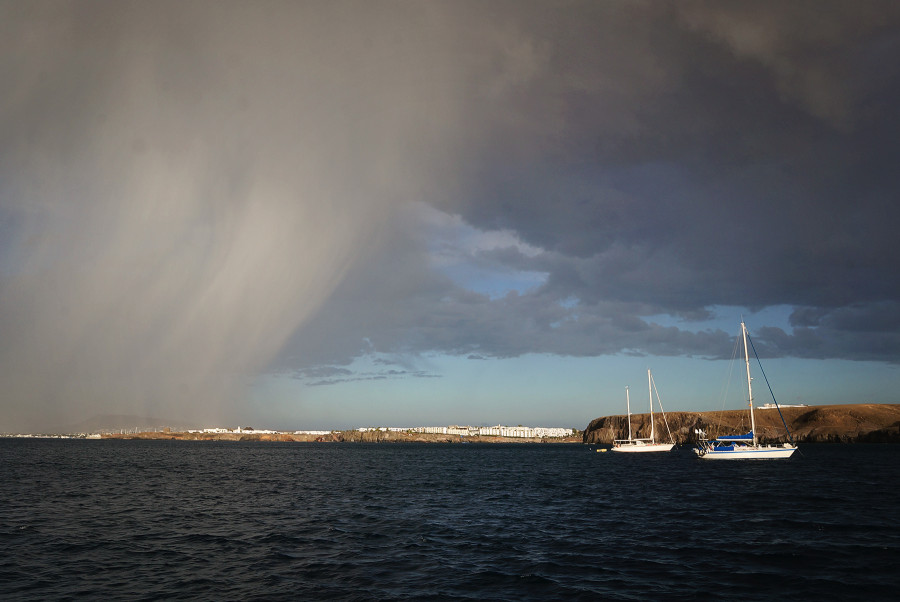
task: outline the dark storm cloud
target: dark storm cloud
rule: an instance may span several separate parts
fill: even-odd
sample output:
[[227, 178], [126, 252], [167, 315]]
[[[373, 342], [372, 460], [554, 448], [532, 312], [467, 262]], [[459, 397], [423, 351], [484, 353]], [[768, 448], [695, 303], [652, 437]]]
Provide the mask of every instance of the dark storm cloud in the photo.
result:
[[837, 308], [798, 308], [792, 313], [790, 321], [794, 331], [789, 334], [778, 328], [762, 328], [757, 337], [761, 342], [761, 354], [772, 355], [786, 354], [801, 357], [819, 359], [834, 357], [843, 357], [861, 360], [887, 360], [896, 362], [897, 351], [900, 347], [900, 303], [894, 301], [872, 303], [859, 303]]
[[[579, 314], [613, 301], [631, 305], [632, 316], [666, 312], [677, 316], [701, 316], [713, 305], [756, 307], [785, 304], [827, 312], [836, 321], [849, 303], [865, 314], [900, 297], [900, 275], [895, 268], [895, 227], [900, 221], [900, 173], [893, 167], [900, 153], [897, 101], [900, 97], [900, 8], [894, 3], [701, 3], [609, 3], [584, 12], [561, 10], [555, 23], [566, 34], [553, 37], [545, 30], [521, 33], [544, 50], [544, 69], [507, 100], [515, 123], [526, 123], [529, 115], [538, 125], [512, 130], [479, 158], [489, 163], [472, 182], [470, 203], [450, 207], [478, 227], [514, 229], [526, 242], [548, 250], [551, 256], [530, 261], [551, 275], [542, 292], [562, 299], [572, 294], [588, 305]], [[890, 334], [871, 342], [863, 329], [823, 327], [817, 335], [830, 343], [814, 352], [817, 356], [896, 360], [899, 352], [896, 321], [880, 322]], [[803, 355], [801, 335], [781, 352]], [[651, 341], [639, 341], [638, 348], [655, 353]]]
[[466, 147], [453, 166], [459, 178], [447, 190], [429, 190], [424, 200], [482, 230], [508, 230], [543, 252], [530, 256], [510, 247], [472, 254], [472, 265], [547, 274], [546, 283], [535, 291], [491, 300], [433, 275], [424, 265], [406, 272], [402, 296], [379, 290], [378, 279], [397, 285], [373, 263], [373, 281], [347, 280], [347, 299], [365, 295], [367, 313], [357, 312], [351, 332], [366, 332], [382, 351], [436, 350], [479, 357], [547, 353], [582, 355], [631, 353], [717, 357], [731, 348], [725, 333], [654, 324], [656, 314], [701, 324], [720, 306], [757, 309], [778, 305], [794, 306], [793, 333], [760, 325], [759, 343], [770, 355], [896, 361], [900, 354], [896, 299], [900, 298], [900, 275], [895, 268], [900, 173], [894, 167], [900, 152], [897, 104], [900, 96], [900, 8], [894, 2], [676, 2], [516, 4], [515, 10], [496, 2], [483, 7], [484, 38], [479, 39], [481, 87], [460, 96], [467, 118], [459, 124]]
[[[559, 17], [579, 20], [557, 44], [545, 38], [546, 70], [524, 85], [508, 107], [516, 123], [545, 120], [556, 124], [552, 137], [539, 126], [511, 131], [485, 155], [484, 176], [472, 180], [470, 203], [451, 207], [476, 226], [513, 228], [529, 243], [569, 257], [587, 258], [602, 288], [590, 285], [605, 298], [655, 299], [673, 309], [723, 304], [771, 305], [780, 303], [827, 305], [896, 298], [899, 284], [891, 272], [894, 224], [899, 216], [894, 197], [900, 178], [887, 157], [897, 157], [896, 79], [883, 72], [898, 73], [897, 8], [892, 5], [819, 4], [773, 3], [744, 8], [745, 4], [651, 4], [614, 6], [594, 21], [579, 12]], [[622, 64], [653, 65], [655, 69], [622, 69]], [[624, 94], [628, 102], [607, 102]]]
[[[301, 327], [286, 348], [278, 370], [291, 371], [293, 366], [308, 364], [331, 364], [344, 371], [353, 356], [393, 357], [378, 363], [409, 362], [409, 355], [431, 352], [442, 352], [477, 359], [517, 357], [528, 353], [591, 356], [621, 353], [718, 357], [732, 348], [731, 334], [720, 330], [693, 332], [645, 321], [639, 317], [660, 313], [663, 307], [649, 303], [632, 303], [599, 300], [568, 306], [548, 285], [526, 294], [511, 293], [496, 299], [463, 288], [428, 267], [424, 253], [415, 251], [415, 244], [403, 236], [386, 236], [384, 248], [369, 248], [376, 260], [361, 264], [344, 279], [327, 305]], [[492, 255], [492, 263], [502, 256], [518, 267], [547, 270], [553, 261], [541, 254], [530, 262], [510, 248]], [[331, 384], [345, 381], [333, 379], [326, 381], [309, 379], [310, 384]]]

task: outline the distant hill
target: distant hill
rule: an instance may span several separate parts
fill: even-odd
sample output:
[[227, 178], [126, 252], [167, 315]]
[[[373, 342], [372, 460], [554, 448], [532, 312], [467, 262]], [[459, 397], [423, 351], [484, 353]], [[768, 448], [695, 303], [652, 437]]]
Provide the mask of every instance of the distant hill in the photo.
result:
[[[900, 404], [844, 404], [801, 407], [785, 407], [780, 410], [796, 442], [900, 442]], [[696, 442], [695, 429], [702, 429], [712, 438], [718, 435], [744, 433], [750, 430], [749, 412], [745, 410], [704, 412], [667, 412], [666, 417], [674, 439], [679, 444]], [[611, 444], [613, 440], [628, 437], [627, 415], [616, 415], [597, 418], [590, 423], [584, 432], [583, 439], [584, 443]], [[756, 431], [762, 442], [787, 441], [785, 430], [777, 409], [755, 409]], [[650, 432], [649, 414], [632, 414], [633, 437], [648, 437]], [[653, 413], [657, 438], [668, 439], [665, 424], [661, 415]]]

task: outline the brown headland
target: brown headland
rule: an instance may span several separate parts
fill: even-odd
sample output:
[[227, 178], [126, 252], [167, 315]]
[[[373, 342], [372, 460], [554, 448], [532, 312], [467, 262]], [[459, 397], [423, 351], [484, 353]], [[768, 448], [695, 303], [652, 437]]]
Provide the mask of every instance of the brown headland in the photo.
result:
[[[781, 413], [796, 442], [900, 442], [900, 404], [843, 404], [781, 408]], [[694, 443], [697, 439], [696, 429], [704, 430], [710, 438], [720, 435], [747, 433], [750, 429], [749, 413], [747, 409], [703, 412], [667, 412], [665, 418], [674, 440], [677, 444]], [[624, 438], [628, 433], [627, 415], [616, 415], [597, 418], [590, 423], [583, 433], [583, 443], [611, 444], [614, 439]], [[756, 408], [754, 412], [757, 434], [762, 442], [788, 441], [784, 425], [777, 409]], [[649, 413], [631, 415], [634, 437], [649, 437], [650, 431]], [[657, 438], [668, 442], [668, 433], [662, 415], [653, 413]]]

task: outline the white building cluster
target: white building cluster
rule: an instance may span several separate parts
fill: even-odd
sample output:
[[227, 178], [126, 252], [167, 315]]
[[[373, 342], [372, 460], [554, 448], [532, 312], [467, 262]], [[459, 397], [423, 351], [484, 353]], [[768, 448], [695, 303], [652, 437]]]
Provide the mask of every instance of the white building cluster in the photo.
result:
[[189, 430], [190, 433], [212, 433], [216, 434], [229, 433], [252, 434], [276, 434], [280, 431], [270, 430], [255, 429], [252, 427], [244, 427], [240, 426], [235, 428], [207, 428], [195, 430]]
[[[507, 426], [500, 425], [492, 426], [469, 426], [451, 425], [449, 426], [392, 427], [359, 427], [358, 432], [379, 431], [437, 434], [465, 436], [496, 436], [518, 438], [561, 438], [573, 435], [573, 428], [543, 427]], [[234, 428], [207, 428], [187, 431], [193, 433], [225, 434], [229, 433], [250, 434], [267, 434], [290, 433], [290, 431], [263, 430], [250, 427], [238, 427]], [[315, 435], [327, 435], [333, 432], [325, 430], [296, 430], [292, 434]]]
[[380, 431], [410, 432], [432, 434], [444, 434], [464, 436], [495, 436], [525, 438], [560, 438], [573, 435], [573, 428], [508, 426], [499, 425], [493, 426], [469, 426], [451, 425], [449, 426], [402, 427], [365, 427], [359, 428], [359, 432], [382, 430]]

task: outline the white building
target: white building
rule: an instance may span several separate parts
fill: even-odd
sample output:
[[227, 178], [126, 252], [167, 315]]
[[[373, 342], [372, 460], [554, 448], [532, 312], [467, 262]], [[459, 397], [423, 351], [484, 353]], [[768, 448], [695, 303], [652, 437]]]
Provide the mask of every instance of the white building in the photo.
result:
[[554, 427], [539, 427], [507, 426], [501, 425], [476, 427], [472, 426], [451, 425], [446, 427], [433, 426], [419, 427], [403, 430], [432, 434], [446, 434], [462, 436], [496, 436], [522, 438], [560, 438], [573, 435], [573, 429]]
[[450, 425], [452, 426], [447, 427], [446, 434], [456, 435], [463, 436], [468, 436], [471, 434], [469, 426]]

